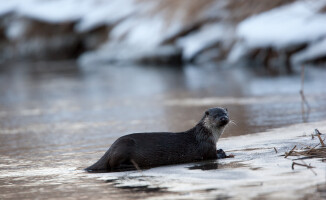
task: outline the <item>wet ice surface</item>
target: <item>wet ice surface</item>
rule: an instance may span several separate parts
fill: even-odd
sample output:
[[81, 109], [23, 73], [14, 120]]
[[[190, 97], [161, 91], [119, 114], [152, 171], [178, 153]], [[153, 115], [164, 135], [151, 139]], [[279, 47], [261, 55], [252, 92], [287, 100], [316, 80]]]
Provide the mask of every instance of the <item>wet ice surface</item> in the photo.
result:
[[[133, 199], [154, 198], [189, 199], [225, 197], [259, 197], [259, 195], [276, 197], [298, 197], [314, 190], [314, 185], [323, 181], [325, 176], [325, 170], [320, 161], [314, 160], [305, 161], [316, 167], [317, 177], [309, 170], [302, 168], [291, 170], [291, 161], [278, 156], [298, 143], [309, 144], [318, 142], [310, 137], [299, 137], [308, 134], [318, 127], [321, 132], [325, 132], [326, 107], [325, 70], [314, 68], [306, 68], [305, 94], [311, 107], [309, 121], [317, 124], [301, 124], [288, 127], [288, 125], [301, 123], [300, 76], [270, 78], [258, 76], [245, 69], [233, 68], [195, 67], [191, 66], [183, 68], [169, 67], [156, 68], [140, 66], [95, 66], [91, 68], [77, 68], [74, 63], [64, 62], [62, 63], [41, 63], [8, 65], [0, 67], [0, 197], [13, 199], [42, 197], [57, 198], [71, 197], [80, 199], [85, 198], [100, 198]], [[81, 170], [97, 160], [118, 137], [127, 133], [153, 131], [182, 131], [192, 127], [201, 117], [204, 110], [214, 106], [224, 106], [228, 108], [231, 118], [236, 121], [237, 126], [228, 127], [218, 145], [229, 153], [236, 154], [236, 158], [155, 168], [141, 172], [129, 172], [105, 174], [89, 174]], [[252, 133], [265, 132], [269, 128], [285, 127], [256, 135]], [[275, 154], [273, 147], [279, 148], [279, 154]]]

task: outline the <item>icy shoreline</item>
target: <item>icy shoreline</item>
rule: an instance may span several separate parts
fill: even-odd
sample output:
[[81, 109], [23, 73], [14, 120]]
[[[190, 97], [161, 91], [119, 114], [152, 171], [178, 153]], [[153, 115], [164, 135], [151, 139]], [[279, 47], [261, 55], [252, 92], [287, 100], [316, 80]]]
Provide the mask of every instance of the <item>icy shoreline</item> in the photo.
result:
[[[296, 144], [298, 149], [308, 146], [313, 146], [319, 143], [318, 138], [312, 139], [310, 134], [315, 128], [319, 128], [324, 133], [326, 129], [326, 120], [321, 122], [298, 124], [282, 128], [273, 129], [266, 132], [251, 135], [222, 138], [218, 143], [218, 147], [223, 149], [230, 153], [234, 154], [236, 158], [231, 158], [215, 161], [154, 168], [140, 172], [135, 171], [131, 172], [112, 173], [102, 174], [89, 174], [89, 178], [97, 178], [104, 181], [111, 180], [117, 188], [122, 187], [130, 187], [167, 188], [167, 194], [160, 197], [156, 197], [153, 199], [173, 199], [177, 197], [179, 199], [212, 199], [223, 196], [239, 199], [247, 199], [263, 197], [270, 199], [295, 199], [302, 198], [306, 195], [323, 195], [316, 193], [316, 186], [325, 182], [325, 174], [324, 163], [319, 159], [309, 159], [304, 161], [312, 166], [315, 173], [304, 167], [296, 166], [294, 170], [290, 169], [293, 159], [299, 158], [291, 156], [284, 158], [284, 153], [290, 151]], [[213, 166], [216, 164], [215, 168], [209, 168], [205, 170], [205, 166]], [[301, 163], [299, 160], [295, 162]]]

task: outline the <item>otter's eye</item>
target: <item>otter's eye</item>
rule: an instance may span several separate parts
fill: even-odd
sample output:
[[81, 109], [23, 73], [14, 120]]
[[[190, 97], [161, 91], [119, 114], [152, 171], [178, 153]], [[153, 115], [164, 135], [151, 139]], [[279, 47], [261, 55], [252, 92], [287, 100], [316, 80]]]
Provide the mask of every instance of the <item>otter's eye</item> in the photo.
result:
[[210, 114], [209, 113], [207, 110], [205, 113], [206, 116]]

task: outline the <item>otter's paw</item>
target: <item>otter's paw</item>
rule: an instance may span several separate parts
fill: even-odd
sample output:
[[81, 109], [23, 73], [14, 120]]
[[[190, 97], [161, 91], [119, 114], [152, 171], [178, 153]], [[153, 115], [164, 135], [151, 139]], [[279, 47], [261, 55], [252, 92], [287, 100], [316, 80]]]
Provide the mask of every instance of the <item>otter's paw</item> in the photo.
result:
[[227, 158], [226, 153], [225, 154], [224, 150], [220, 149], [218, 150], [217, 151], [217, 159], [220, 159]]

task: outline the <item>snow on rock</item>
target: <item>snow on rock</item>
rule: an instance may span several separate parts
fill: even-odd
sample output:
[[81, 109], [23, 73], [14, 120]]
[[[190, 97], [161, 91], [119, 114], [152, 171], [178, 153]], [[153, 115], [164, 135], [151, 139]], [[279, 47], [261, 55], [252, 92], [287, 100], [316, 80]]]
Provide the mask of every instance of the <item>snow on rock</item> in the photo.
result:
[[140, 48], [148, 48], [152, 47], [159, 46], [166, 36], [179, 29], [179, 24], [177, 20], [168, 26], [167, 27], [165, 23], [162, 16], [157, 15], [149, 19], [147, 16], [139, 16], [134, 18], [130, 18], [116, 25], [112, 30], [110, 35], [110, 39], [114, 41], [119, 41], [119, 38], [123, 38], [123, 40], [120, 39], [121, 43], [132, 46], [137, 46]]
[[[13, 0], [11, 1], [0, 1], [0, 16], [2, 16], [0, 23], [0, 30], [5, 37], [3, 39], [3, 48], [0, 48], [0, 60], [9, 60], [15, 58], [46, 58], [51, 59], [53, 58], [60, 59], [52, 54], [68, 55], [61, 58], [65, 59], [71, 55], [76, 56], [75, 52], [80, 52], [98, 48], [99, 44], [107, 40], [110, 27], [119, 21], [133, 14], [139, 8], [134, 4], [134, 0], [120, 0], [104, 1], [100, 0], [96, 1], [90, 0], [61, 0], [51, 1], [29, 0]], [[136, 4], [141, 6], [141, 3]]]
[[175, 63], [181, 63], [181, 52], [176, 46], [168, 45], [161, 45], [162, 41], [167, 37], [180, 29], [180, 20], [174, 20], [168, 27], [164, 20], [162, 15], [158, 14], [152, 17], [148, 17], [145, 10], [149, 10], [153, 4], [146, 6], [142, 12], [139, 12], [115, 25], [110, 31], [109, 40], [98, 49], [93, 52], [88, 52], [82, 55], [78, 60], [81, 65], [97, 62], [114, 62], [118, 61], [123, 62], [145, 62], [162, 64]]
[[99, 25], [106, 24], [112, 24], [133, 13], [139, 8], [137, 5], [142, 5], [139, 3], [135, 5], [134, 0], [117, 0], [103, 1], [81, 0], [62, 0], [50, 1], [28, 0], [13, 0], [9, 1], [0, 1], [0, 15], [3, 15], [12, 12], [19, 16], [33, 19], [49, 23], [63, 23], [67, 22], [78, 21], [76, 28], [77, 31], [84, 31], [89, 30]]
[[[188, 21], [184, 19], [187, 14], [183, 9], [178, 8], [178, 13], [165, 8], [158, 11], [157, 9], [160, 8], [160, 1], [148, 1], [141, 6], [141, 8], [130, 17], [123, 20], [114, 26], [110, 32], [110, 38], [102, 47], [95, 52], [91, 53], [85, 53], [79, 60], [80, 63], [88, 63], [92, 60], [110, 61], [117, 60], [123, 61], [156, 60], [160, 63], [177, 63], [181, 62], [181, 52], [182, 50], [184, 60], [189, 60], [205, 48], [209, 47], [226, 38], [224, 27], [228, 27], [226, 25], [210, 24], [197, 31], [193, 32], [187, 36], [182, 38], [183, 32], [194, 25], [195, 23], [199, 23], [199, 26], [206, 24], [202, 21], [206, 21], [217, 18], [226, 13], [220, 12], [216, 12], [216, 8], [221, 10], [226, 3], [224, 1], [214, 2], [205, 9], [199, 11], [196, 15], [191, 15], [192, 19]], [[176, 39], [172, 43], [166, 42], [174, 37]], [[173, 15], [173, 20], [167, 20], [169, 15]], [[186, 7], [187, 2], [180, 3]], [[157, 60], [161, 56], [163, 58]], [[181, 36], [182, 39], [178, 41]]]
[[81, 21], [76, 26], [76, 30], [80, 32], [84, 32], [92, 29], [98, 27], [96, 26], [105, 25], [110, 25], [116, 23], [120, 20], [129, 16], [135, 13], [139, 8], [140, 4], [136, 4], [133, 0], [112, 0], [105, 2], [100, 2], [96, 5], [94, 5], [93, 9], [92, 9], [83, 16]]
[[322, 0], [323, 1], [316, 1], [312, 2], [308, 1], [299, 1], [292, 4], [263, 13], [257, 16], [251, 17], [239, 24], [237, 31], [238, 37], [243, 39], [248, 46], [256, 47], [259, 46], [275, 46], [281, 48], [292, 44], [303, 43], [315, 40], [326, 35], [326, 14], [317, 14], [318, 10], [322, 5], [326, 5], [326, 1]]
[[17, 7], [19, 2], [16, 0], [17, 1], [13, 0], [12, 0], [10, 1], [0, 1], [0, 16], [7, 14], [10, 12], [11, 12]]
[[91, 11], [94, 7], [94, 3], [89, 0], [61, 0], [51, 1], [29, 0], [12, 0], [8, 1], [0, 1], [0, 16], [11, 12], [19, 16], [24, 17], [35, 19], [41, 21], [52, 23], [59, 23], [68, 21], [69, 22], [74, 21], [79, 19], [87, 12]]
[[5, 29], [5, 34], [8, 39], [11, 40], [17, 40], [24, 37], [27, 29], [28, 29], [29, 23], [23, 20], [16, 20], [8, 25], [6, 31]]
[[310, 45], [309, 46], [309, 47], [298, 53], [293, 56], [292, 61], [294, 64], [299, 63], [306, 61], [314, 60], [319, 58], [326, 57], [326, 38], [322, 39], [324, 40], [318, 41]]
[[37, 19], [41, 21], [46, 21], [52, 23], [58, 23], [68, 21], [75, 21], [81, 18], [82, 15], [90, 9], [91, 5], [89, 1], [84, 0], [80, 1], [74, 0], [58, 0], [56, 1], [34, 1], [29, 4], [23, 4], [19, 6], [16, 12], [20, 15], [34, 19]]
[[315, 1], [298, 1], [291, 4], [262, 13], [248, 18], [239, 24], [237, 28], [237, 36], [240, 40], [229, 56], [230, 60], [237, 60], [251, 49], [272, 47], [276, 49], [284, 49], [294, 45], [303, 44], [315, 41], [323, 37], [326, 37], [326, 14], [318, 13], [320, 8], [326, 5], [326, 1], [322, 0], [317, 0]]
[[181, 64], [181, 51], [173, 46], [169, 45], [163, 46], [159, 46], [154, 49], [152, 48], [140, 48], [137, 46], [124, 45], [119, 43], [108, 43], [97, 50], [84, 53], [79, 57], [78, 62], [81, 66], [91, 66], [98, 63], [119, 62], [133, 62], [147, 64]]
[[[217, 44], [218, 43], [223, 43], [223, 42], [227, 44], [228, 41], [232, 41], [233, 37], [233, 28], [224, 24], [219, 24], [211, 23], [213, 24], [208, 24], [203, 26], [200, 30], [196, 32], [180, 38], [177, 42], [177, 45], [181, 47], [184, 51], [183, 52], [183, 59], [186, 60], [190, 60], [192, 59], [205, 49]], [[229, 46], [231, 42], [229, 42], [228, 46]]]

